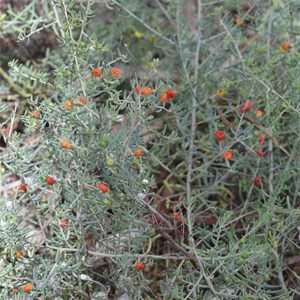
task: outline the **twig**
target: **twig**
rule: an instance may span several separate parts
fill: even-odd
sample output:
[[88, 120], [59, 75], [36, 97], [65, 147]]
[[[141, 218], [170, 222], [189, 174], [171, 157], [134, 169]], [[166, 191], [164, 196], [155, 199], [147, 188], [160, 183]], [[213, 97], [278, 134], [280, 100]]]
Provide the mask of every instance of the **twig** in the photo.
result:
[[58, 25], [62, 38], [64, 38], [64, 32], [62, 28], [61, 22], [57, 11], [56, 6], [52, 0], [51, 0], [51, 4], [55, 15], [56, 21], [56, 22]]
[[21, 87], [12, 81], [12, 80], [2, 68], [0, 66], [0, 74], [17, 93], [23, 97], [26, 98], [31, 96], [31, 94], [29, 94]]
[[198, 259], [188, 251], [186, 250], [175, 241], [169, 234], [165, 232], [160, 228], [156, 228], [157, 233], [161, 234], [161, 236], [162, 236], [168, 241], [180, 252], [189, 259], [190, 259], [195, 268], [198, 268], [199, 266]]
[[[274, 170], [274, 160], [273, 147], [273, 143], [272, 139], [269, 139], [268, 143], [269, 159], [269, 166], [270, 170], [268, 179], [269, 187], [270, 194], [272, 194], [274, 190], [273, 188]], [[268, 36], [267, 41], [267, 45], [269, 46], [270, 42], [270, 37], [272, 29], [273, 17], [273, 13], [272, 15], [273, 10], [272, 5], [273, 0], [269, 0], [269, 4], [270, 8], [269, 11], [270, 13], [267, 32]], [[268, 46], [267, 57], [267, 63], [269, 63], [270, 57], [270, 46], [269, 48]], [[282, 276], [282, 272], [281, 275], [280, 280]]]
[[265, 133], [266, 135], [270, 137], [276, 146], [288, 156], [290, 157], [292, 155], [281, 145], [280, 145], [276, 138], [270, 133], [269, 133], [265, 127], [255, 120], [245, 114], [244, 114], [243, 118], [255, 126], [261, 131]]
[[157, 31], [147, 24], [141, 19], [125, 7], [122, 5], [117, 1], [113, 0], [112, 2], [125, 11], [131, 16], [135, 19], [150, 31], [161, 38], [169, 43], [174, 46], [175, 44], [172, 40], [164, 36], [164, 35]]

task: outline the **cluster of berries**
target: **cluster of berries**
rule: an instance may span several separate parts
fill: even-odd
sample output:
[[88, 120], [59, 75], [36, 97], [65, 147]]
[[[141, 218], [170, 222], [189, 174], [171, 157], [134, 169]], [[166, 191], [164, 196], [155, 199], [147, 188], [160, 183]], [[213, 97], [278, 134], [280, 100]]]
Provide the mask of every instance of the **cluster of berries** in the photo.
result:
[[[252, 110], [253, 106], [250, 100], [248, 100], [242, 104], [239, 110], [241, 114], [247, 113], [245, 112]], [[221, 141], [225, 139], [225, 134], [223, 130], [218, 130], [214, 133], [216, 140]], [[232, 157], [232, 153], [229, 149], [229, 151], [227, 151], [222, 154], [222, 158], [226, 161], [228, 161], [232, 160], [233, 156]], [[263, 145], [265, 143], [265, 139], [263, 133], [259, 134], [258, 140], [259, 144]], [[261, 183], [260, 177], [256, 176], [253, 181], [254, 186], [259, 186]], [[264, 155], [263, 151], [260, 149], [254, 149], [254, 151], [259, 157], [263, 157]], [[258, 118], [262, 117], [263, 113], [261, 110], [256, 110], [255, 113]], [[223, 96], [226, 94], [219, 90], [218, 89], [217, 93], [220, 97], [221, 92]]]

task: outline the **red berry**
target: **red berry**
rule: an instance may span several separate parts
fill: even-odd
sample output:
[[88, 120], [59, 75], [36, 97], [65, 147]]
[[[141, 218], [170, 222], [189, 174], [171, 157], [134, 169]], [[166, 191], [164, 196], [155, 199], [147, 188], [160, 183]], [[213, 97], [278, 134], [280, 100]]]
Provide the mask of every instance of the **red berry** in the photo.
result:
[[49, 176], [45, 178], [45, 182], [49, 185], [52, 185], [50, 186], [54, 185], [55, 182], [53, 178]]
[[2, 129], [2, 133], [5, 137], [6, 136], [9, 134], [9, 129], [7, 127], [3, 127]]
[[172, 215], [174, 219], [178, 222], [181, 220], [180, 214], [176, 212], [173, 212]]
[[166, 91], [167, 97], [168, 98], [170, 99], [175, 97], [175, 93], [172, 89], [169, 89]]
[[251, 110], [253, 106], [251, 102], [248, 100], [247, 101], [243, 103], [240, 109], [240, 112], [243, 113], [246, 111], [247, 111]]
[[66, 219], [60, 221], [60, 226], [63, 230], [64, 229], [66, 228], [68, 224], [68, 220], [64, 220]]
[[257, 187], [260, 185], [261, 181], [259, 176], [256, 176], [253, 181], [253, 185]]
[[139, 262], [135, 264], [135, 269], [139, 271], [142, 271], [143, 270], [145, 266], [144, 262]]
[[27, 192], [27, 189], [25, 185], [21, 185], [18, 187], [18, 191], [25, 193]]
[[78, 105], [80, 106], [88, 104], [87, 103], [87, 99], [84, 97], [80, 97], [78, 101]]
[[103, 184], [99, 183], [101, 184], [98, 184], [98, 188], [104, 193], [107, 193], [109, 190], [107, 186]]
[[225, 137], [225, 135], [223, 131], [221, 130], [217, 130], [214, 135], [215, 135], [216, 138], [220, 141], [224, 139]]
[[264, 144], [265, 142], [265, 140], [263, 134], [260, 134], [258, 138], [258, 142], [261, 144]]
[[102, 71], [98, 68], [92, 68], [92, 71], [91, 72], [93, 77], [100, 77], [102, 75]]
[[137, 85], [136, 87], [135, 85], [135, 90], [137, 95], [140, 95], [141, 91], [140, 87]]
[[264, 155], [263, 151], [259, 149], [256, 149], [255, 151], [258, 156], [263, 157]]

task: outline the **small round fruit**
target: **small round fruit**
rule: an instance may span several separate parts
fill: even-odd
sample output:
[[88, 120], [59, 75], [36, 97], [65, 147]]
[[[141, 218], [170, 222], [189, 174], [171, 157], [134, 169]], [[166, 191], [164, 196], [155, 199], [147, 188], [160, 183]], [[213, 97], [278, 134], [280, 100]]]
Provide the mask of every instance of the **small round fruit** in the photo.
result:
[[222, 157], [223, 159], [228, 161], [232, 159], [232, 155], [231, 152], [227, 151], [228, 152], [223, 153]]
[[160, 98], [160, 103], [163, 103], [167, 101], [167, 97], [168, 98], [166, 93], [163, 93]]
[[103, 193], [107, 193], [109, 190], [107, 186], [101, 183], [100, 184], [99, 182], [98, 187]]
[[87, 103], [87, 99], [85, 97], [81, 97], [80, 99], [79, 97], [78, 103], [79, 101], [79, 106], [86, 105]]
[[137, 85], [138, 86], [134, 86], [136, 87], [134, 88], [136, 92], [137, 95], [140, 95], [141, 91], [140, 87]]
[[111, 72], [111, 76], [115, 78], [116, 80], [118, 78], [120, 74], [120, 70], [117, 68], [112, 68]]
[[142, 154], [142, 149], [141, 148], [137, 148], [134, 154], [134, 157], [140, 157]]
[[25, 185], [21, 185], [18, 187], [18, 191], [23, 192], [21, 193], [26, 193], [27, 191], [27, 187]]
[[65, 105], [65, 109], [67, 110], [71, 110], [72, 106], [72, 104], [70, 100], [66, 100]]
[[114, 165], [114, 160], [111, 158], [107, 158], [106, 163], [107, 166], [109, 167], [113, 167]]
[[54, 185], [55, 182], [53, 178], [49, 176], [45, 178], [45, 182], [49, 185], [52, 185], [50, 186]]
[[71, 149], [72, 147], [72, 146], [69, 142], [65, 141], [61, 141], [61, 147], [65, 149]]
[[97, 68], [92, 68], [92, 69], [91, 73], [93, 77], [101, 77], [102, 73], [101, 69]]
[[235, 23], [239, 26], [244, 26], [244, 20], [240, 18], [237, 17], [235, 20]]
[[40, 112], [35, 111], [31, 112], [31, 115], [29, 115], [33, 118], [38, 118], [40, 114], [38, 113]]
[[259, 149], [256, 149], [255, 151], [258, 156], [263, 157], [264, 155], [263, 151]]
[[217, 130], [214, 134], [216, 138], [220, 141], [224, 139], [225, 137], [225, 135], [223, 131], [221, 130]]
[[150, 95], [152, 93], [152, 89], [149, 87], [146, 87], [142, 88], [142, 94], [145, 95]]
[[25, 293], [29, 293], [32, 289], [33, 288], [33, 284], [29, 283], [28, 283], [23, 286], [23, 290]]
[[111, 201], [108, 199], [106, 198], [102, 200], [103, 204], [107, 206], [111, 206]]
[[148, 186], [149, 185], [149, 181], [147, 179], [143, 179], [142, 182], [141, 182], [143, 186]]
[[287, 52], [289, 49], [289, 43], [286, 41], [284, 41], [281, 45], [280, 50], [283, 52]]
[[20, 259], [24, 254], [22, 250], [18, 250], [18, 252], [17, 250], [15, 255], [16, 259]]
[[259, 187], [260, 183], [261, 185], [261, 180], [259, 176], [256, 176], [253, 181], [253, 185], [257, 187]]
[[169, 99], [171, 99], [175, 97], [175, 93], [172, 89], [168, 89], [166, 92], [168, 100]]
[[60, 226], [63, 230], [64, 229], [66, 228], [68, 224], [68, 220], [64, 219], [60, 221]]
[[144, 262], [139, 262], [135, 264], [135, 269], [139, 271], [142, 271], [143, 270], [145, 266]]
[[216, 91], [217, 95], [220, 97], [224, 97], [225, 96], [225, 92], [221, 89], [218, 88]]
[[172, 215], [175, 220], [175, 221], [179, 222], [181, 219], [180, 214], [176, 213], [178, 212], [173, 212]]
[[3, 127], [2, 129], [2, 133], [5, 137], [6, 136], [9, 134], [9, 129], [7, 127]]

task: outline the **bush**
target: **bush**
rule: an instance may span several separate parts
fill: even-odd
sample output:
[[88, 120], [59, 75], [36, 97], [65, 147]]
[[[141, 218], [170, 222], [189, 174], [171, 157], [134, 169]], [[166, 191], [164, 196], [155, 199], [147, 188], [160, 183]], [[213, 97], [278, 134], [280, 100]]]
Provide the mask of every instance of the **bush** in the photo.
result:
[[299, 4], [294, 1], [264, 3], [233, 1], [216, 2], [168, 1], [108, 1], [100, 5], [96, 1], [44, 0], [41, 11], [38, 1], [34, 1], [17, 15], [11, 12], [3, 17], [2, 28], [12, 25], [8, 34], [16, 34], [20, 17], [26, 22], [18, 39], [26, 40], [46, 29], [56, 35], [59, 47], [46, 51], [45, 58], [32, 63], [13, 60], [9, 63], [10, 70], [0, 69], [6, 84], [21, 97], [21, 106], [1, 103], [1, 110], [7, 117], [2, 123], [2, 134], [6, 147], [1, 155], [3, 187], [0, 207], [1, 225], [0, 244], [2, 248], [0, 296], [5, 299], [297, 299], [300, 293], [297, 273], [299, 232], [297, 228], [299, 221], [299, 154], [298, 68], [299, 52], [297, 47], [298, 13]]

